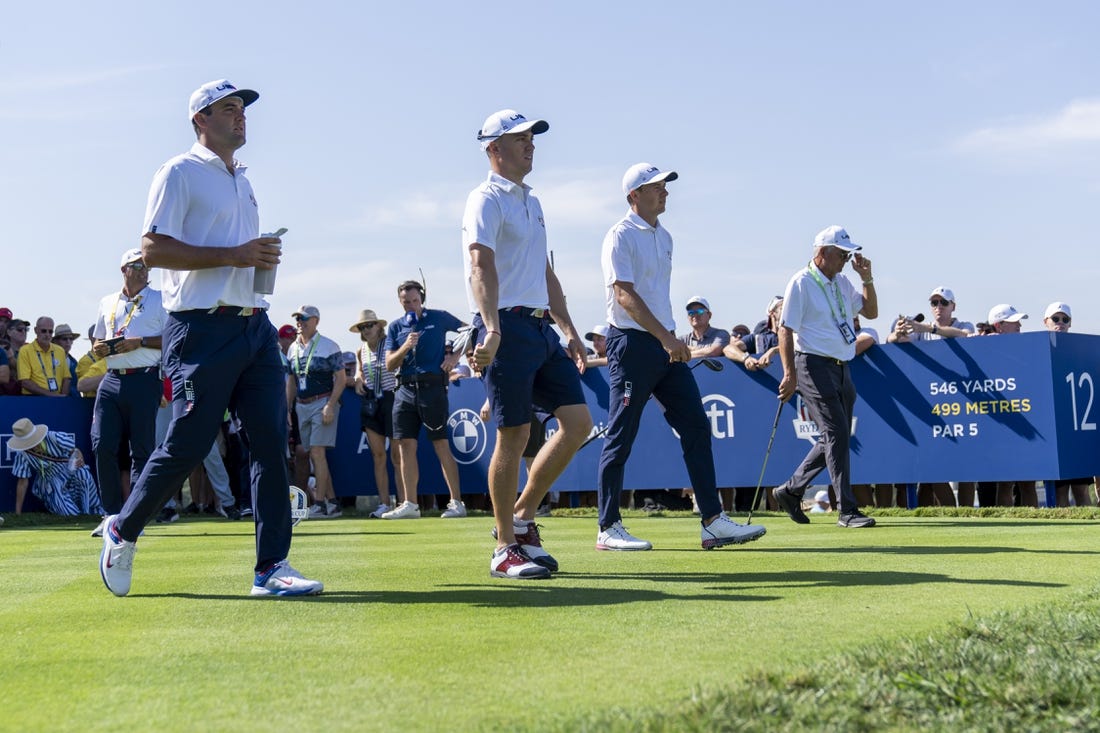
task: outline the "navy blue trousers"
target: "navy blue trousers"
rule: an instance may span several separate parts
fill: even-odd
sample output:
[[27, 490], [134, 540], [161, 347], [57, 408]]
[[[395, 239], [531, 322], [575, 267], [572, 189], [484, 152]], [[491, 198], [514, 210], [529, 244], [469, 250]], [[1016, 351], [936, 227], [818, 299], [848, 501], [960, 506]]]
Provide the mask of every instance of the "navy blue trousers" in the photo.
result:
[[670, 363], [667, 353], [656, 338], [647, 332], [633, 329], [621, 330], [611, 326], [607, 339], [607, 352], [610, 387], [608, 426], [599, 463], [598, 491], [599, 521], [601, 529], [621, 520], [620, 499], [624, 481], [625, 465], [631, 452], [648, 398], [652, 394], [663, 406], [665, 419], [680, 436], [684, 460], [702, 518], [718, 515], [722, 510], [717, 490], [712, 448], [711, 425], [704, 411], [697, 383], [687, 363]]
[[238, 416], [248, 435], [250, 450], [250, 475], [256, 533], [257, 571], [287, 557], [292, 539], [286, 454], [288, 436], [285, 378], [276, 332], [263, 310], [247, 317], [209, 314], [204, 311], [170, 312], [164, 333], [164, 365], [173, 385], [173, 419], [165, 439], [149, 459], [119, 517], [118, 528], [121, 537], [132, 542], [210, 450], [227, 408]]
[[132, 460], [131, 477], [138, 477], [155, 447], [156, 441], [156, 416], [163, 390], [158, 368], [151, 371], [121, 375], [109, 371], [101, 382], [96, 395], [91, 430], [91, 438], [103, 508], [109, 514], [118, 514], [122, 507], [122, 488], [119, 464], [119, 451], [123, 439], [128, 439]]

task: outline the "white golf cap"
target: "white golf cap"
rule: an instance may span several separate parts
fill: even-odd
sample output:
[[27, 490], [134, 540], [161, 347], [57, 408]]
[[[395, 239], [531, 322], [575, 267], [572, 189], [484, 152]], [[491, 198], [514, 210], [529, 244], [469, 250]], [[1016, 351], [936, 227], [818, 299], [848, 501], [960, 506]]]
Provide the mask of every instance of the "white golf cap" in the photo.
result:
[[775, 306], [782, 304], [784, 300], [784, 297], [780, 295], [777, 295], [770, 299], [765, 312], [766, 315], [770, 315], [772, 311], [777, 307]]
[[955, 303], [955, 297], [953, 291], [945, 287], [941, 286], [934, 289], [929, 296], [930, 300], [938, 296], [952, 303]]
[[319, 310], [316, 306], [310, 305], [303, 305], [293, 313], [292, 317], [296, 318], [300, 317], [304, 319], [309, 318], [319, 318], [320, 316]]
[[836, 247], [848, 252], [855, 252], [862, 249], [860, 245], [852, 243], [848, 234], [844, 228], [836, 225], [832, 225], [819, 232], [815, 237], [813, 247], [817, 248], [829, 246]]
[[825, 503], [829, 503], [829, 494], [827, 490], [820, 490], [815, 493], [814, 498], [814, 502]]
[[549, 128], [549, 124], [542, 119], [529, 120], [521, 114], [511, 109], [504, 109], [490, 115], [483, 124], [477, 135], [477, 140], [481, 142], [481, 146], [484, 151], [492, 141], [506, 134], [518, 134], [529, 130], [535, 135], [546, 132]]
[[655, 166], [645, 162], [641, 162], [630, 167], [624, 175], [622, 183], [624, 193], [628, 194], [632, 191], [644, 185], [664, 181], [670, 182], [678, 179], [678, 174], [674, 171], [662, 171]]
[[1000, 304], [993, 307], [989, 312], [987, 322], [993, 324], [1003, 322], [1016, 322], [1028, 318], [1027, 314], [1019, 312], [1016, 308], [1009, 304]]
[[689, 308], [692, 304], [699, 304], [703, 306], [707, 311], [711, 311], [711, 308], [707, 299], [701, 296], [692, 296], [687, 302], [685, 306]]
[[141, 248], [133, 248], [125, 251], [122, 255], [120, 263], [120, 267], [125, 267], [133, 263], [142, 261], [143, 257]]
[[253, 90], [239, 89], [226, 79], [219, 79], [202, 85], [192, 93], [189, 103], [189, 120], [193, 118], [196, 113], [222, 99], [229, 96], [238, 96], [242, 101], [244, 106], [247, 107], [258, 99], [259, 94]]
[[585, 339], [589, 341], [593, 341], [595, 336], [601, 336], [606, 338], [608, 334], [608, 328], [606, 324], [601, 324], [593, 327], [590, 331], [585, 334]]
[[1063, 302], [1053, 302], [1045, 308], [1044, 316], [1044, 320], [1057, 313], [1061, 313], [1072, 319], [1072, 314], [1070, 306]]

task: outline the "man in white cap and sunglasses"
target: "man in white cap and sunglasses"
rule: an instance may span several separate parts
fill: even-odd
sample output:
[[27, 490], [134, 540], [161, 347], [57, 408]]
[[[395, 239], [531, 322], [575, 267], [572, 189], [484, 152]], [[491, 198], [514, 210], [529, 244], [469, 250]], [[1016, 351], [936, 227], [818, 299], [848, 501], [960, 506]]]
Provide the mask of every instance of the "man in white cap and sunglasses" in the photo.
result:
[[[772, 490], [776, 502], [798, 524], [810, 523], [800, 505], [805, 492], [820, 472], [826, 468], [840, 496], [838, 526], [853, 528], [872, 527], [876, 521], [861, 512], [851, 486], [850, 457], [850, 436], [852, 413], [857, 395], [847, 363], [855, 356], [857, 338], [853, 320], [856, 314], [873, 320], [879, 313], [870, 260], [863, 256], [859, 245], [853, 243], [845, 229], [834, 225], [819, 232], [814, 239], [812, 260], [791, 278], [786, 288], [779, 332], [779, 345], [784, 374], [779, 386], [779, 399], [787, 402], [798, 390], [821, 435], [788, 482]], [[861, 281], [860, 291], [841, 272], [849, 262]]]
[[258, 205], [244, 168], [233, 156], [246, 142], [246, 110], [260, 95], [220, 79], [199, 86], [189, 100], [188, 119], [198, 139], [188, 152], [171, 159], [156, 172], [149, 194], [142, 238], [142, 252], [145, 266], [162, 268], [162, 297], [168, 315], [162, 339], [165, 366], [173, 387], [173, 418], [164, 442], [154, 451], [120, 513], [106, 518], [100, 568], [106, 587], [120, 597], [130, 592], [134, 546], [143, 528], [209, 452], [227, 408], [238, 418], [248, 434], [256, 535], [256, 560], [251, 595], [275, 597], [317, 594], [324, 588], [320, 582], [304, 578], [287, 562], [291, 541], [290, 503], [288, 499], [286, 378], [276, 331], [267, 317], [268, 303], [253, 284], [256, 269], [270, 270], [280, 262], [280, 239], [260, 235]]
[[[478, 336], [473, 358], [483, 374], [491, 411], [497, 426], [497, 440], [490, 466], [489, 485], [495, 519], [497, 544], [490, 563], [490, 576], [510, 578], [545, 578], [558, 569], [558, 562], [543, 548], [535, 517], [543, 498], [587, 436], [593, 424], [585, 402], [579, 375], [585, 368], [585, 348], [567, 310], [563, 290], [548, 260], [545, 223], [540, 203], [523, 181], [533, 168], [534, 137], [550, 129], [545, 120], [531, 120], [508, 108], [488, 116], [477, 136], [490, 164], [489, 178], [468, 195], [462, 227], [466, 288]], [[533, 460], [524, 490], [517, 501], [520, 462], [528, 441], [533, 406], [558, 417], [559, 428]], [[559, 326], [569, 345], [567, 354], [551, 324]]]
[[[608, 331], [607, 350], [610, 389], [608, 426], [598, 468], [599, 526], [595, 549], [626, 551], [651, 549], [651, 542], [632, 536], [622, 524], [620, 505], [625, 469], [647, 401], [652, 394], [665, 407], [664, 418], [680, 436], [684, 460], [701, 518], [701, 543], [704, 550], [753, 541], [767, 532], [761, 525], [744, 526], [730, 520], [722, 509], [717, 487], [711, 440], [711, 426], [703, 408], [698, 386], [687, 362], [694, 356], [688, 342], [676, 338], [670, 291], [673, 248], [672, 237], [658, 220], [664, 212], [668, 194], [666, 184], [679, 178], [675, 171], [663, 171], [648, 163], [637, 163], [627, 170], [621, 182], [630, 210], [605, 236], [601, 258], [606, 294]], [[689, 302], [710, 310], [705, 299], [697, 296]]]
[[[125, 498], [121, 479], [119, 453], [121, 443], [127, 440], [132, 458], [131, 479], [135, 482], [156, 446], [156, 418], [164, 388], [161, 375], [162, 339], [166, 316], [160, 292], [149, 286], [149, 275], [140, 248], [126, 250], [121, 256], [120, 269], [123, 279], [122, 288], [102, 297], [93, 332], [93, 356], [106, 360], [107, 371], [97, 390], [92, 419], [91, 436], [103, 506], [108, 516], [121, 512]], [[102, 531], [101, 526], [96, 531], [99, 537]]]

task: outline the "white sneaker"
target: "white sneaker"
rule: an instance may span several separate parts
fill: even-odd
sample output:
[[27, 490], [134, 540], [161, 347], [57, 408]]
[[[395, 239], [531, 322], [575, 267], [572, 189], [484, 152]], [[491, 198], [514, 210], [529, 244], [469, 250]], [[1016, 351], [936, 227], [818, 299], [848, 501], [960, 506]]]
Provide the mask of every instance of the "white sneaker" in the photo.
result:
[[708, 550], [731, 544], [740, 544], [753, 541], [766, 534], [766, 529], [760, 525], [742, 525], [730, 519], [723, 511], [710, 525], [702, 526], [701, 531], [702, 548]]
[[131, 586], [133, 556], [136, 551], [136, 544], [122, 539], [118, 534], [116, 529], [117, 515], [112, 515], [105, 518], [104, 522], [103, 539], [104, 544], [100, 561], [101, 576], [107, 588], [114, 594], [121, 597], [127, 595]]
[[374, 518], [378, 519], [383, 517], [384, 514], [390, 511], [391, 507], [384, 503], [380, 503], [376, 509], [367, 516], [370, 518]]
[[380, 518], [389, 520], [402, 519], [415, 519], [420, 518], [420, 511], [419, 506], [407, 500], [393, 509], [382, 514]]
[[339, 505], [335, 502], [325, 502], [326, 511], [322, 518], [336, 518], [342, 516], [342, 511]]
[[326, 506], [324, 502], [320, 501], [309, 507], [309, 518], [311, 519], [326, 518]]
[[441, 514], [441, 518], [460, 518], [468, 516], [464, 503], [461, 501], [450, 500], [447, 505], [447, 509]]
[[652, 549], [652, 544], [648, 541], [634, 537], [623, 527], [621, 521], [617, 521], [605, 530], [599, 532], [596, 543], [596, 550], [639, 551]]
[[103, 533], [107, 522], [107, 518], [105, 515], [99, 524], [91, 533], [91, 537], [95, 537], [99, 538], [103, 537]]
[[313, 595], [321, 593], [324, 585], [319, 581], [306, 579], [285, 560], [277, 563], [264, 573], [256, 573], [250, 595], [257, 596], [286, 596]]
[[537, 579], [548, 578], [552, 575], [548, 569], [536, 563], [527, 556], [517, 543], [503, 548], [495, 550], [491, 558], [490, 573], [492, 577], [528, 579]]

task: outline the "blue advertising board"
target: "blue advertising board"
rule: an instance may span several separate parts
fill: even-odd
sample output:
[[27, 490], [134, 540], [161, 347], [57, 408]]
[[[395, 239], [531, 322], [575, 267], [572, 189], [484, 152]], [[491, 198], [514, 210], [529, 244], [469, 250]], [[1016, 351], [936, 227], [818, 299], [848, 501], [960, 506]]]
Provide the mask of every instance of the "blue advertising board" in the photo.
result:
[[[1100, 362], [1100, 335], [1035, 333], [876, 346], [851, 362], [851, 373], [859, 394], [852, 427], [853, 481], [859, 483], [1038, 480], [1090, 476], [1100, 473], [1100, 401], [1095, 393], [1100, 376], [1092, 373]], [[777, 409], [779, 422], [763, 485], [772, 486], [786, 480], [816, 439], [816, 430], [798, 395], [780, 408], [775, 395], [782, 372], [778, 363], [761, 372], [747, 372], [740, 366], [725, 359], [722, 372], [695, 368], [704, 407], [711, 424], [718, 481], [721, 486], [756, 486]], [[489, 462], [495, 441], [495, 429], [478, 417], [485, 393], [479, 380], [467, 378], [450, 387], [449, 444], [458, 464], [463, 493], [485, 493]], [[661, 415], [661, 406], [650, 400], [626, 473], [626, 488], [675, 488], [689, 485], [678, 440]], [[22, 416], [76, 433], [86, 456], [90, 405], [78, 399], [10, 398], [0, 398], [0, 440], [4, 441], [0, 478], [0, 512], [12, 508], [14, 488], [6, 442], [12, 421]], [[369, 448], [359, 428], [358, 397], [345, 391], [336, 446], [328, 457], [338, 495], [376, 494]], [[554, 487], [561, 491], [594, 490], [602, 437], [597, 437], [578, 453]], [[607, 370], [596, 368], [582, 378], [596, 433], [607, 424], [608, 401]], [[439, 465], [428, 441], [420, 441], [420, 493], [447, 493]]]

